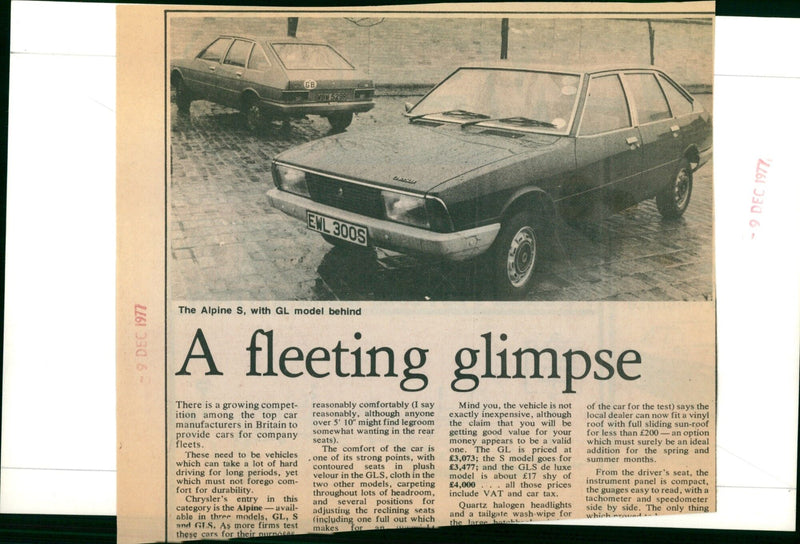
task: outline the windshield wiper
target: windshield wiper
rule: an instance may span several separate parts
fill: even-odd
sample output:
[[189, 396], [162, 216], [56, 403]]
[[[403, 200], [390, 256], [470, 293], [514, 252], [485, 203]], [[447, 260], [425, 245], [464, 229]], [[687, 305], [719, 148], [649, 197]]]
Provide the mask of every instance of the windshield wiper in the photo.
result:
[[530, 126], [552, 128], [558, 128], [555, 124], [545, 121], [518, 116], [513, 117], [480, 119], [466, 122], [461, 125], [461, 128], [489, 121], [497, 122], [521, 126]]
[[457, 117], [466, 117], [477, 120], [475, 122], [482, 120], [490, 119], [489, 115], [469, 111], [462, 109], [452, 109], [454, 110], [449, 110], [419, 114], [409, 116], [409, 120], [411, 121], [432, 115], [443, 115]]

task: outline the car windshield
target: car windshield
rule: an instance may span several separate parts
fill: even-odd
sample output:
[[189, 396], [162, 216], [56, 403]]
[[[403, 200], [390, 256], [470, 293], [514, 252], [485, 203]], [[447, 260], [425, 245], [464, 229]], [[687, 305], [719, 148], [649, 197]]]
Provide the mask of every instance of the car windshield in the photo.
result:
[[578, 93], [579, 76], [570, 74], [503, 69], [484, 69], [462, 68], [445, 80], [413, 108], [409, 113], [412, 119], [431, 116], [468, 125], [487, 123], [496, 123], [510, 128], [540, 131], [563, 132], [571, 119]]
[[353, 66], [333, 49], [329, 46], [322, 44], [278, 43], [272, 43], [273, 49], [287, 69], [345, 69], [352, 70]]

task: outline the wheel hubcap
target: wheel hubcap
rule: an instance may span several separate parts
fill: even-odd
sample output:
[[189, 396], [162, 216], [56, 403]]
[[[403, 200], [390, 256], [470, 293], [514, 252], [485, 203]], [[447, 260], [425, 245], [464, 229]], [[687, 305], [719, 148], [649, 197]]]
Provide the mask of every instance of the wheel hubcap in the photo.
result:
[[507, 256], [507, 275], [510, 282], [514, 287], [521, 287], [527, 282], [531, 275], [533, 270], [536, 257], [536, 243], [533, 228], [526, 226], [517, 231], [511, 242]]
[[678, 208], [682, 208], [686, 203], [689, 195], [690, 177], [685, 169], [681, 169], [676, 178], [674, 188], [675, 202]]

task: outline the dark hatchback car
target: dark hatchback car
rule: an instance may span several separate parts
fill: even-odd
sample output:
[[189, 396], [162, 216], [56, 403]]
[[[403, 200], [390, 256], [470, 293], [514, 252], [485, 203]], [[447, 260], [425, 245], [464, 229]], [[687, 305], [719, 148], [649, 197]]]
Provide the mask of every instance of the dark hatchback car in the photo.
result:
[[335, 135], [293, 148], [275, 157], [272, 169], [276, 188], [267, 193], [272, 206], [299, 219], [334, 245], [380, 247], [406, 253], [462, 261], [479, 256], [498, 297], [522, 296], [528, 289], [545, 241], [554, 234], [557, 213], [568, 220], [594, 220], [654, 196], [660, 214], [668, 220], [681, 216], [689, 204], [694, 171], [707, 161], [711, 150], [711, 118], [698, 101], [662, 71], [650, 68], [573, 70], [506, 67], [464, 67], [455, 71], [415, 104], [406, 106], [407, 123]]
[[325, 43], [283, 38], [273, 40], [239, 36], [220, 36], [205, 47], [193, 58], [176, 60], [171, 63], [170, 82], [179, 111], [188, 112], [192, 100], [199, 99], [210, 101], [241, 110], [247, 127], [252, 130], [260, 128], [266, 120], [285, 119], [312, 114], [326, 117], [335, 131], [342, 131], [351, 123], [354, 113], [369, 111], [373, 106], [374, 85], [372, 81], [359, 71], [342, 55], [331, 46]]

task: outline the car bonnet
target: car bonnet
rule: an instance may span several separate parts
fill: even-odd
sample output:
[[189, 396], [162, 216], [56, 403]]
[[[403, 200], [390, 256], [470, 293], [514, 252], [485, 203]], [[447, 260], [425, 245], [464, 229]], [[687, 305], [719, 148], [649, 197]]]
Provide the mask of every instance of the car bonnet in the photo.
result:
[[405, 125], [395, 125], [366, 130], [357, 130], [316, 140], [285, 151], [274, 159], [279, 162], [305, 168], [319, 173], [416, 192], [426, 192], [446, 181], [484, 166], [557, 141], [560, 137], [534, 134], [517, 139], [487, 134], [476, 126], [462, 132], [457, 125], [433, 127], [410, 123]]

